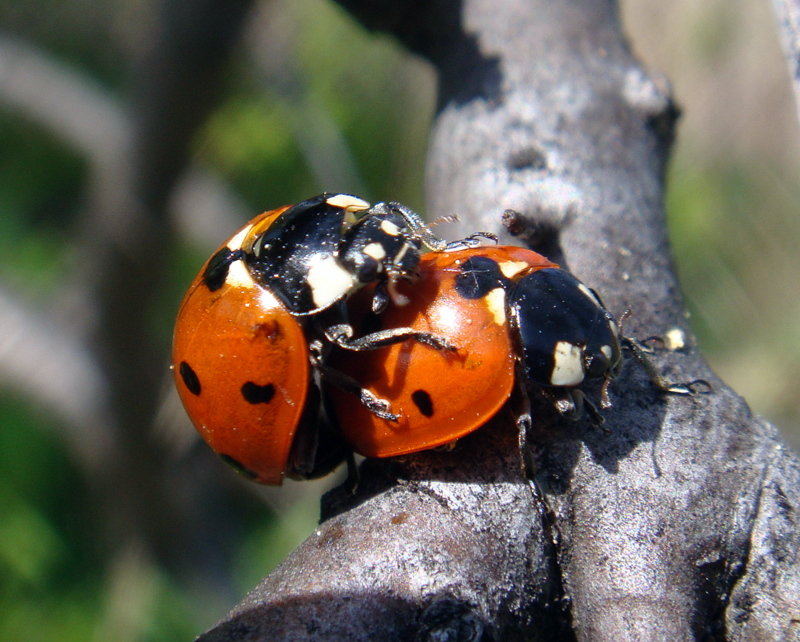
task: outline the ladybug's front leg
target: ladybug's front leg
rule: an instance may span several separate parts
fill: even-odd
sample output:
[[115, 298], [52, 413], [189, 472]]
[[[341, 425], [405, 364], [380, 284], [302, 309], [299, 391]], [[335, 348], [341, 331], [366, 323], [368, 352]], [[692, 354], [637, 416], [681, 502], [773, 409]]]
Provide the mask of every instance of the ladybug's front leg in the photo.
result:
[[353, 330], [351, 326], [343, 323], [330, 326], [324, 330], [325, 336], [330, 342], [345, 350], [360, 351], [372, 350], [412, 339], [436, 349], [446, 351], [455, 351], [456, 347], [445, 337], [437, 334], [415, 330], [408, 327], [401, 327], [377, 331], [357, 338], [353, 338]]
[[321, 340], [314, 340], [309, 345], [310, 358], [314, 367], [324, 381], [356, 396], [364, 407], [377, 417], [390, 421], [395, 421], [399, 420], [399, 415], [390, 412], [390, 403], [386, 400], [378, 397], [368, 390], [364, 388], [353, 378], [325, 364], [323, 354], [323, 346]]
[[[357, 352], [373, 350], [412, 339], [438, 350], [453, 351], [457, 348], [443, 336], [403, 327], [377, 331], [357, 338], [353, 338], [353, 329], [349, 324], [341, 323], [324, 328], [324, 335], [328, 342], [343, 349]], [[326, 365], [321, 357], [317, 357], [315, 364], [321, 375], [330, 383], [356, 396], [365, 407], [377, 417], [391, 421], [397, 421], [400, 416], [391, 412], [389, 402], [378, 397], [360, 385], [356, 380], [345, 374]]]
[[[368, 351], [402, 342], [409, 339], [413, 339], [438, 350], [454, 351], [456, 348], [445, 338], [436, 334], [418, 331], [406, 327], [377, 331], [358, 338], [353, 337], [353, 328], [348, 324], [337, 324], [324, 329], [325, 338], [331, 343], [343, 349], [354, 351]], [[391, 412], [389, 402], [378, 397], [360, 385], [356, 380], [345, 374], [326, 365], [320, 357], [315, 364], [320, 373], [327, 381], [343, 390], [355, 395], [366, 408], [377, 417], [391, 421], [397, 421], [400, 416]]]
[[390, 404], [387, 400], [379, 398], [368, 390], [362, 387], [356, 380], [337, 370], [323, 364], [317, 366], [321, 377], [327, 382], [357, 397], [362, 405], [373, 414], [382, 419], [396, 422], [400, 416], [390, 412]]
[[713, 390], [711, 384], [704, 379], [696, 379], [686, 382], [673, 382], [666, 379], [658, 370], [647, 354], [640, 341], [631, 337], [621, 336], [622, 344], [629, 349], [632, 355], [643, 368], [654, 386], [659, 390], [666, 393], [689, 395], [701, 393], [709, 393]]

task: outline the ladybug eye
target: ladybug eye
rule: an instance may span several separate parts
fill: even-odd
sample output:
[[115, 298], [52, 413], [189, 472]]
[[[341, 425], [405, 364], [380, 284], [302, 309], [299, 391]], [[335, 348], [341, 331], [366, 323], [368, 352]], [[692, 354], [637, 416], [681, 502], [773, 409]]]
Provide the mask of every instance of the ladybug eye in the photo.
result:
[[585, 371], [588, 378], [601, 378], [607, 371], [610, 363], [603, 353], [587, 353], [585, 357], [586, 361], [585, 366]]
[[356, 270], [356, 279], [362, 283], [370, 283], [376, 279], [381, 267], [381, 264], [373, 258], [363, 257], [363, 260], [355, 266]]

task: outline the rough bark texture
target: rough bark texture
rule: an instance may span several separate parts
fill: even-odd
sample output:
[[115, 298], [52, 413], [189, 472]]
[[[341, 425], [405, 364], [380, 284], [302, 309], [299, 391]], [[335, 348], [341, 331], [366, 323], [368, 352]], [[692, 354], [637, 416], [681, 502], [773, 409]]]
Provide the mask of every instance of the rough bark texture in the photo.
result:
[[510, 410], [447, 453], [431, 452], [392, 461], [368, 462], [358, 496], [333, 493], [323, 502], [326, 522], [202, 640], [335, 639], [576, 639], [585, 640], [786, 639], [800, 634], [800, 530], [796, 524], [800, 463], [782, 444], [776, 430], [752, 415], [743, 400], [716, 378], [693, 347], [671, 265], [663, 214], [663, 173], [676, 114], [665, 85], [641, 69], [626, 47], [613, 1], [479, 0], [419, 2], [340, 0], [369, 27], [387, 31], [433, 62], [440, 73], [440, 111], [435, 121], [428, 167], [429, 216], [458, 212], [463, 231], [502, 230], [499, 217], [505, 208], [520, 210], [531, 224], [527, 239], [602, 293], [612, 312], [634, 309], [627, 333], [644, 337], [682, 327], [689, 337], [687, 349], [656, 354], [657, 368], [672, 380], [704, 378], [713, 383], [712, 395], [666, 396], [655, 391], [640, 368], [630, 361], [612, 387], [614, 408], [606, 414], [606, 430], [536, 416], [529, 446], [535, 483], [528, 483], [520, 471], [513, 417]]
[[795, 105], [800, 118], [800, 0], [772, 0], [773, 7], [778, 21], [779, 32], [795, 96]]

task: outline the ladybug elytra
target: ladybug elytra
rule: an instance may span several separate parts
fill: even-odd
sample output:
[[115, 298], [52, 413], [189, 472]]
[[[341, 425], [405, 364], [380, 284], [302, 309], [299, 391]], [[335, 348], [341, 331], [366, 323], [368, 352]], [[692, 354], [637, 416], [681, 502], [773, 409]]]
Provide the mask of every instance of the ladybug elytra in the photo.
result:
[[319, 402], [315, 379], [317, 373], [355, 394], [366, 409], [377, 416], [392, 417], [386, 401], [375, 397], [348, 377], [324, 365], [326, 353], [332, 345], [359, 352], [413, 338], [441, 351], [452, 347], [447, 338], [411, 328], [395, 327], [356, 338], [348, 322], [345, 301], [350, 294], [367, 284], [374, 284], [372, 308], [379, 310], [393, 298], [402, 304], [396, 289], [400, 282], [415, 278], [422, 246], [444, 248], [413, 212], [394, 202], [373, 205], [357, 197], [341, 194], [323, 194], [300, 203], [266, 212], [252, 219], [213, 254], [192, 283], [180, 307], [174, 333], [172, 364], [179, 395], [194, 425], [213, 450], [252, 479], [266, 484], [280, 484], [285, 475], [300, 478], [326, 472], [342, 458], [314, 446], [328, 433], [317, 429]]
[[490, 234], [478, 234], [450, 243], [438, 239], [413, 211], [397, 203], [371, 204], [350, 194], [325, 194], [267, 212], [252, 219], [213, 254], [192, 283], [180, 307], [174, 334], [172, 366], [179, 395], [196, 429], [216, 453], [253, 480], [268, 484], [326, 474], [352, 451], [374, 458], [407, 454], [450, 443], [482, 426], [498, 413], [515, 390], [540, 395], [564, 414], [575, 414], [584, 405], [599, 419], [599, 413], [582, 391], [587, 383], [599, 383], [601, 408], [610, 406], [607, 389], [622, 364], [621, 342], [628, 346], [660, 390], [686, 394], [699, 382], [671, 384], [660, 377], [635, 341], [622, 336], [617, 323], [594, 291], [544, 256], [517, 246], [480, 245], [480, 238], [495, 238]]
[[449, 352], [428, 350], [409, 341], [353, 357], [336, 350], [331, 360], [333, 366], [355, 376], [370, 392], [389, 401], [400, 417], [394, 420], [373, 416], [335, 390], [329, 391], [344, 438], [360, 455], [382, 457], [411, 453], [452, 442], [480, 427], [499, 411], [513, 391], [518, 369], [529, 385], [545, 390], [563, 412], [570, 410], [582, 399], [575, 393], [589, 380], [602, 380], [602, 406], [608, 405], [604, 388], [620, 367], [621, 353], [616, 323], [595, 294], [573, 276], [536, 252], [513, 246], [490, 246], [424, 254], [420, 262], [420, 277], [413, 287], [413, 297], [407, 306], [391, 306], [379, 316], [369, 314], [360, 295], [352, 299], [353, 319], [366, 314], [371, 323], [405, 326], [448, 337], [457, 348]]

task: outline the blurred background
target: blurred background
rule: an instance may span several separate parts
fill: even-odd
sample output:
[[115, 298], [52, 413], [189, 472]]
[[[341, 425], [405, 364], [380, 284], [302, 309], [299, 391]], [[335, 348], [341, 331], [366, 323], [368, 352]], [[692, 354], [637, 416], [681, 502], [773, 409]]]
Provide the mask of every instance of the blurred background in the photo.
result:
[[[326, 0], [110, 0], [101, 4], [87, 0], [0, 1], [0, 640], [188, 640], [209, 626], [315, 528], [320, 494], [337, 478], [264, 490], [243, 482], [200, 445], [172, 390], [167, 367], [171, 328], [182, 292], [212, 249], [253, 214], [327, 190], [351, 191], [372, 199], [394, 198], [421, 210], [427, 131], [436, 106], [433, 70], [385, 37], [364, 32], [337, 4]], [[781, 427], [789, 442], [799, 446], [797, 382], [800, 378], [800, 234], [799, 133], [786, 70], [768, 4], [762, 0], [712, 0], [708, 2], [627, 0], [622, 14], [634, 49], [651, 69], [665, 73], [684, 112], [669, 177], [668, 210], [676, 261], [700, 343], [715, 369], [761, 413]]]

